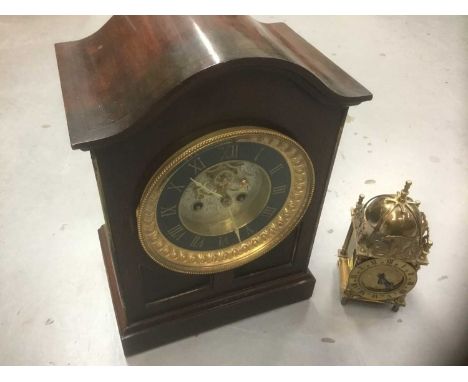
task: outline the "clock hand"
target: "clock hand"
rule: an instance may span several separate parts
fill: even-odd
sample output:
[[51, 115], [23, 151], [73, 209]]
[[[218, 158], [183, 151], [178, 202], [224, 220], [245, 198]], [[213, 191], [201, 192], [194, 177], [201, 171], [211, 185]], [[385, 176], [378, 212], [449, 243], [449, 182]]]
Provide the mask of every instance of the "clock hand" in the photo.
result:
[[386, 273], [382, 273], [378, 274], [378, 284], [384, 284], [385, 288], [388, 289], [392, 288], [393, 287], [393, 283], [387, 280], [385, 274]]
[[211, 190], [203, 184], [197, 181], [192, 178], [189, 179], [196, 185], [205, 190], [205, 191], [218, 197], [220, 198], [224, 197], [222, 195], [216, 192]]
[[[197, 181], [192, 178], [189, 179], [196, 185], [203, 189], [209, 193], [214, 195], [222, 199], [224, 199], [222, 195], [210, 189], [203, 184]], [[239, 229], [235, 223], [235, 220], [230, 207], [228, 207], [228, 211], [230, 216], [231, 223], [234, 229], [234, 231], [237, 237], [239, 242], [241, 242], [240, 234]]]
[[236, 224], [235, 225], [235, 220], [230, 207], [228, 207], [228, 211], [230, 216], [231, 222], [234, 228], [234, 231], [237, 237], [239, 242], [241, 242], [241, 240], [239, 230]]

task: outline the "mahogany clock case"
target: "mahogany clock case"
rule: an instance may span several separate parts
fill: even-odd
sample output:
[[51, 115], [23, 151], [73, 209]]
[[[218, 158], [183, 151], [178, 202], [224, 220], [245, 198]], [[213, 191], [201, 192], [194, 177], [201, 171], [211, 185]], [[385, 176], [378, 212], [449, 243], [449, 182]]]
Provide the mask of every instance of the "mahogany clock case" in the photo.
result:
[[[316, 280], [308, 270], [309, 257], [344, 121], [349, 106], [372, 98], [370, 93], [284, 24], [261, 24], [248, 17], [200, 16], [135, 16], [130, 18], [114, 17], [93, 35], [80, 41], [57, 44], [56, 51], [72, 147], [91, 151], [105, 219], [99, 233], [114, 306], [124, 350], [127, 355], [188, 336], [254, 314], [311, 297]], [[301, 144], [313, 162], [316, 182], [312, 201], [301, 223], [286, 239], [262, 257], [233, 270], [210, 275], [190, 275], [167, 270], [156, 263], [146, 254], [139, 242], [135, 212], [146, 184], [158, 167], [176, 150], [202, 135], [224, 128], [244, 125], [266, 127], [283, 133]]]

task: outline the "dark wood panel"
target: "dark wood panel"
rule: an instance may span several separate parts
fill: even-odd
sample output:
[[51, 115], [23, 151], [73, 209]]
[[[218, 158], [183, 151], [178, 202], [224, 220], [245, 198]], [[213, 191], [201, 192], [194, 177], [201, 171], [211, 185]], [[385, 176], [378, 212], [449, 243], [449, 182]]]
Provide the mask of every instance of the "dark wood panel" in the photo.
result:
[[158, 267], [156, 273], [154, 267], [150, 268], [140, 264], [140, 271], [142, 283], [142, 288], [144, 292], [144, 298], [146, 305], [150, 304], [154, 305], [158, 303], [165, 303], [185, 295], [190, 294], [200, 293], [207, 289], [211, 288], [212, 281], [212, 276], [208, 275], [189, 275], [171, 271], [162, 267]]

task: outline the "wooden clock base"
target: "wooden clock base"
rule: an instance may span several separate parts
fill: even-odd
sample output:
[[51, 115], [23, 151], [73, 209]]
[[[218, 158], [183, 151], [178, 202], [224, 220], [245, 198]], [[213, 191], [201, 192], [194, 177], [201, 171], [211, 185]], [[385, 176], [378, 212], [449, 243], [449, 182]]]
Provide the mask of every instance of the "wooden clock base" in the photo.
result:
[[297, 273], [266, 282], [257, 284], [244, 289], [228, 293], [165, 313], [130, 324], [127, 323], [124, 306], [122, 301], [106, 228], [104, 224], [98, 231], [111, 294], [125, 356], [127, 356], [217, 327], [234, 321], [279, 307], [310, 298], [313, 292], [315, 281], [314, 276], [308, 271], [304, 273]]

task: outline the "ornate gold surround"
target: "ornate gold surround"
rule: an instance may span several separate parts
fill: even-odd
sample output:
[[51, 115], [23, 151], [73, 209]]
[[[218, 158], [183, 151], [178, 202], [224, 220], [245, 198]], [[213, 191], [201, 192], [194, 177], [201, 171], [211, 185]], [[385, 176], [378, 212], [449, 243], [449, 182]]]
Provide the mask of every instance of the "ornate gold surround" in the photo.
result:
[[[137, 224], [140, 241], [145, 251], [154, 261], [171, 270], [191, 274], [209, 274], [228, 270], [238, 267], [259, 257], [267, 252], [282, 241], [297, 225], [304, 215], [311, 201], [315, 185], [315, 175], [313, 165], [307, 154], [299, 144], [290, 138], [271, 129], [256, 127], [244, 126], [225, 129], [203, 136], [183, 147], [166, 160], [150, 179], [142, 195], [137, 211]], [[185, 160], [208, 147], [230, 139], [246, 140], [267, 145], [281, 153], [287, 162], [291, 175], [291, 184], [289, 193], [282, 208], [268, 225], [252, 236], [241, 242], [219, 250], [201, 251], [190, 250], [179, 247], [168, 240], [161, 232], [157, 222], [156, 209], [160, 195], [172, 172]]]

